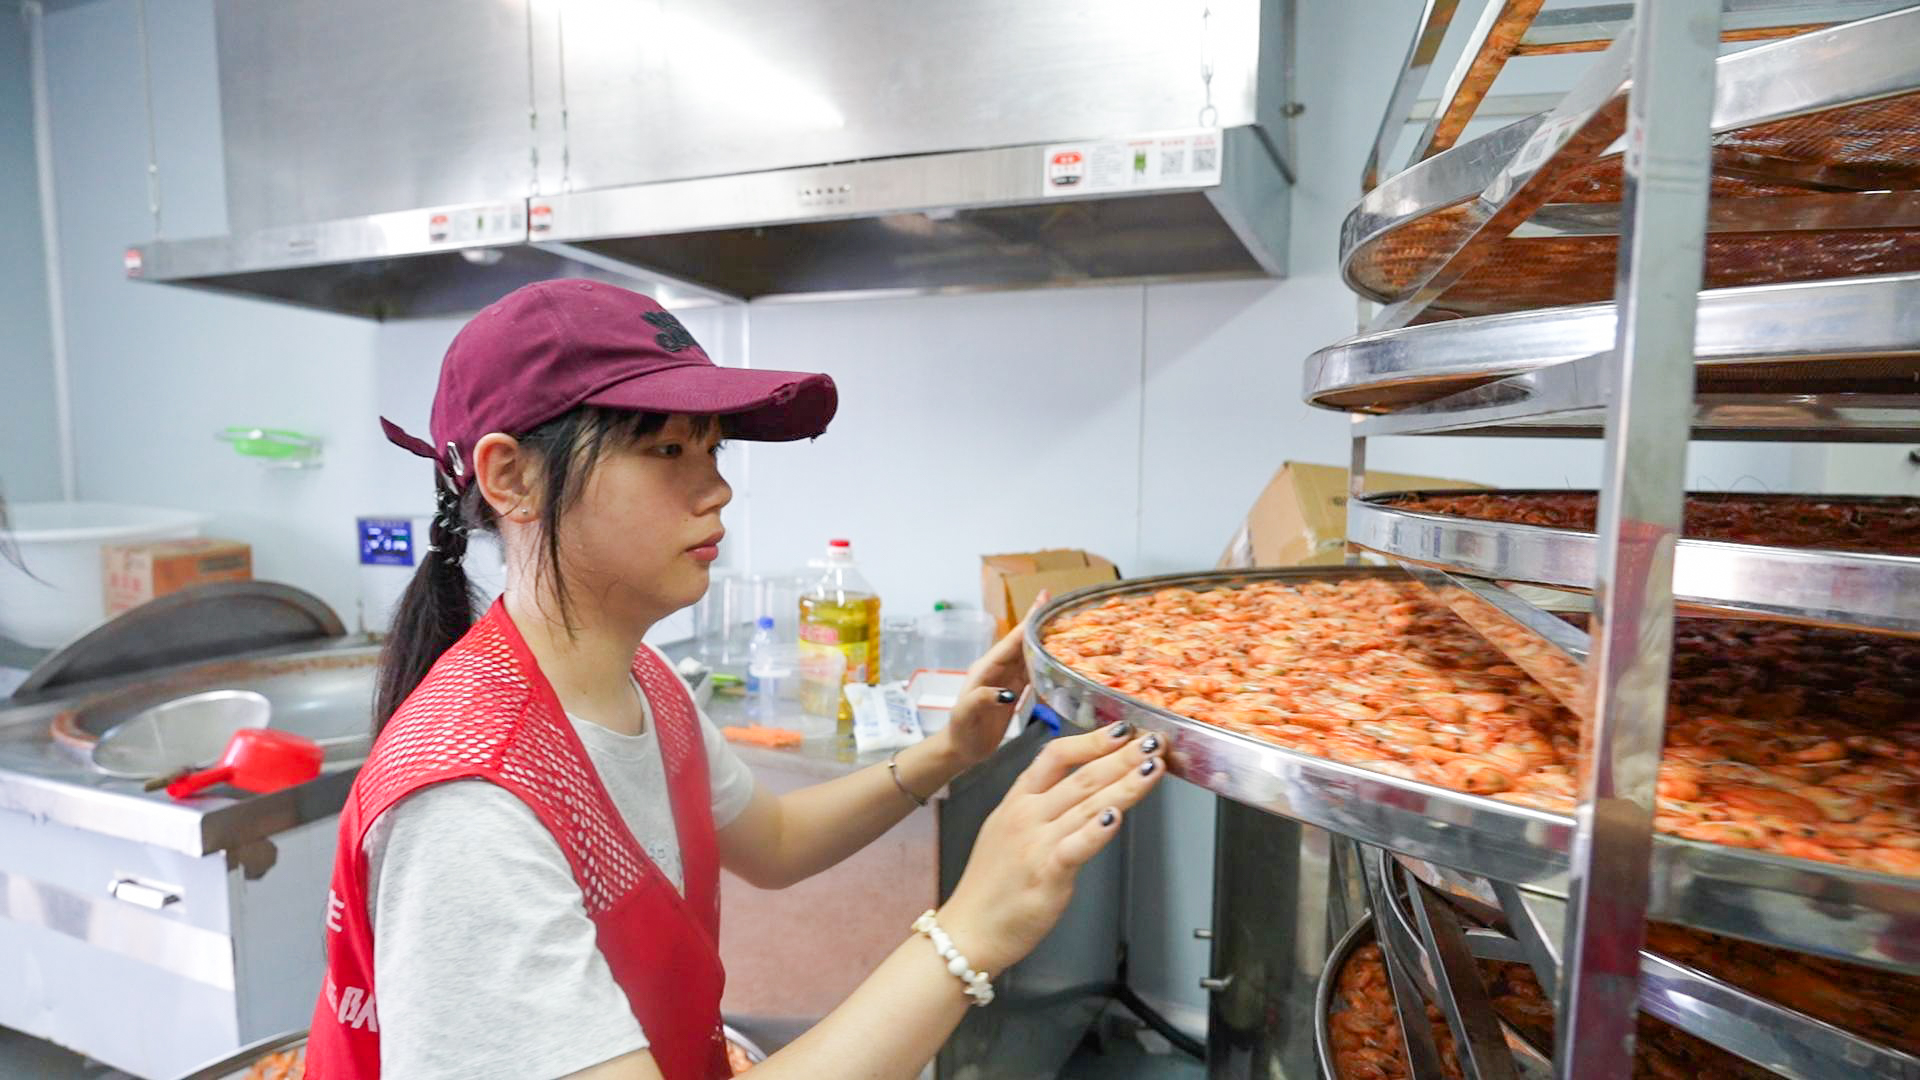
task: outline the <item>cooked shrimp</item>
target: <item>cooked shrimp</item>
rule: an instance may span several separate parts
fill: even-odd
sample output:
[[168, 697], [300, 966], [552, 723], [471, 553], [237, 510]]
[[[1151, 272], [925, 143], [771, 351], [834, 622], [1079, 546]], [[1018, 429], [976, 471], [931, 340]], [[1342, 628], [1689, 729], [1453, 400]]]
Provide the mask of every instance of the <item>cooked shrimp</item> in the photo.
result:
[[1513, 787], [1515, 776], [1505, 765], [1484, 758], [1470, 757], [1461, 757], [1442, 766], [1442, 773], [1453, 781], [1453, 785], [1471, 794], [1487, 795], [1509, 790]]
[[1793, 793], [1815, 805], [1829, 822], [1847, 822], [1859, 820], [1873, 809], [1873, 801], [1865, 795], [1818, 785], [1803, 785], [1793, 789]]
[[1802, 796], [1776, 789], [1751, 785], [1723, 785], [1715, 792], [1721, 800], [1734, 809], [1758, 815], [1777, 816], [1791, 821], [1816, 822], [1825, 820], [1825, 816], [1817, 805]]
[[[1365, 579], [1198, 590], [1174, 589], [1114, 598], [1056, 617], [1041, 631], [1049, 653], [1118, 692], [1279, 746], [1372, 769], [1384, 776], [1424, 782], [1559, 813], [1571, 811], [1582, 754], [1580, 722], [1526, 673], [1552, 673], [1532, 644], [1493, 628], [1505, 655], [1410, 581]], [[1665, 750], [1657, 782], [1656, 828], [1689, 838], [1877, 868], [1905, 868], [1920, 849], [1920, 717], [1909, 704], [1920, 697], [1920, 644], [1870, 639], [1849, 632], [1730, 620], [1686, 619], [1677, 624]]]
[[1826, 763], [1846, 760], [1848, 756], [1848, 747], [1838, 739], [1828, 739], [1802, 749], [1791, 752], [1788, 756], [1795, 761], [1805, 763]]

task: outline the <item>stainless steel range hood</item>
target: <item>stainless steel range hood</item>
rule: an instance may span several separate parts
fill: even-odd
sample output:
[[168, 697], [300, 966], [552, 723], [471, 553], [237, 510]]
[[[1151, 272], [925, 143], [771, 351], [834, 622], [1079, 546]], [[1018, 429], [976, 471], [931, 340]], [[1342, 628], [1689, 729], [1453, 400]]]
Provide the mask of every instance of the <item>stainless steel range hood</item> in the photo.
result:
[[677, 297], [753, 298], [1281, 275], [1287, 232], [1287, 0], [1095, 0], [1042, 6], [1016, 0], [965, 0], [937, 7], [870, 0], [794, 5], [772, 0], [541, 0], [473, 6], [469, 0], [305, 0], [273, 5], [217, 0], [230, 235], [148, 243], [128, 251], [129, 275], [379, 318], [467, 312], [533, 279], [582, 274], [667, 289]]
[[[1283, 274], [1289, 187], [1278, 162], [1251, 127], [1218, 132], [1096, 141], [1087, 149], [1029, 146], [908, 157], [705, 179], [646, 184], [532, 200], [533, 237], [578, 259], [598, 255], [741, 297], [1048, 286], [1134, 280], [1278, 275]], [[1221, 173], [1139, 192], [1117, 184], [1110, 193], [1074, 197], [1043, 195], [1052, 168], [1095, 170], [1100, 153], [1122, 157], [1116, 167], [1130, 168], [1135, 154], [1160, 154], [1167, 145], [1184, 154], [1218, 153]], [[1081, 159], [1060, 167], [1049, 163], [1061, 156]]]
[[[474, 311], [522, 284], [559, 276], [606, 276], [601, 270], [527, 244], [527, 203], [458, 204], [310, 224], [264, 228], [223, 236], [156, 242], [128, 250], [125, 267], [129, 277], [245, 295], [372, 318], [425, 317]], [[455, 220], [463, 224], [457, 235], [447, 228]]]

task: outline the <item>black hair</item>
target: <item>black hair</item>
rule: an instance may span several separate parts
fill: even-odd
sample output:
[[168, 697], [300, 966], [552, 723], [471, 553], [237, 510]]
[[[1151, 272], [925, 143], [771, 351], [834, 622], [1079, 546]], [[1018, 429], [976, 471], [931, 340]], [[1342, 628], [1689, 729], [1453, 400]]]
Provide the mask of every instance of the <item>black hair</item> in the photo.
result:
[[[442, 654], [470, 630], [476, 619], [479, 599], [461, 564], [471, 530], [498, 532], [496, 517], [474, 482], [456, 496], [436, 472], [435, 481], [440, 503], [430, 530], [430, 543], [399, 603], [380, 660], [372, 727], [377, 735]], [[561, 517], [579, 500], [594, 467], [610, 451], [628, 447], [663, 430], [670, 416], [583, 406], [515, 437], [542, 465], [539, 529], [543, 553], [539, 573], [551, 576], [561, 618], [570, 634], [574, 631], [569, 594], [559, 567]], [[695, 434], [704, 435], [714, 425], [711, 417], [695, 417]]]

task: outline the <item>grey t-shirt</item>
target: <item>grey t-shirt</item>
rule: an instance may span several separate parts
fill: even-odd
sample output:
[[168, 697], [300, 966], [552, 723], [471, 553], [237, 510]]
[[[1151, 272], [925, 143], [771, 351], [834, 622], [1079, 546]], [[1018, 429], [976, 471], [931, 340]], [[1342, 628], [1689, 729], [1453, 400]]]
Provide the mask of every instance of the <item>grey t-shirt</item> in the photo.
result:
[[[507, 790], [483, 781], [454, 781], [427, 788], [399, 802], [372, 823], [365, 835], [383, 1075], [395, 1077], [524, 1080], [562, 1076], [647, 1047], [648, 1041], [596, 944], [595, 930], [564, 854], [529, 807]], [[683, 874], [661, 753], [643, 694], [645, 733], [627, 737], [590, 722], [569, 717], [620, 814], [649, 856], [679, 889]], [[753, 776], [702, 713], [715, 825], [722, 828], [737, 818], [754, 794]]]

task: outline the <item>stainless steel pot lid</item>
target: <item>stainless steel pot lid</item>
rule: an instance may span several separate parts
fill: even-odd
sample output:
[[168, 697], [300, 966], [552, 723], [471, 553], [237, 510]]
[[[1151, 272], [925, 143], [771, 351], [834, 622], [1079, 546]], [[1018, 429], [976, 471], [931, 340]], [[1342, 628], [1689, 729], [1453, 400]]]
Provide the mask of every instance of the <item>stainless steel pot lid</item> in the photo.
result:
[[147, 709], [106, 731], [92, 749], [92, 764], [102, 772], [121, 778], [144, 779], [168, 774], [180, 769], [206, 765], [218, 759], [233, 733], [241, 729], [266, 727], [272, 713], [267, 697], [251, 690], [223, 689], [191, 694]]

